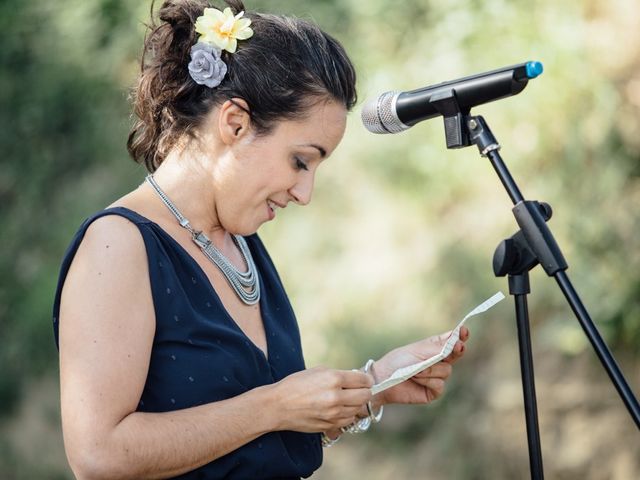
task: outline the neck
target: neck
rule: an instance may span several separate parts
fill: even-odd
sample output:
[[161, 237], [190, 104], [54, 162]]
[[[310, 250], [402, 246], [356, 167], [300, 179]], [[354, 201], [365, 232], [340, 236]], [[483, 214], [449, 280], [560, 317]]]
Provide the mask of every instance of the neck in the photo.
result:
[[[216, 201], [211, 174], [196, 162], [187, 160], [172, 152], [167, 157], [153, 175], [154, 179], [173, 204], [190, 223], [194, 229], [203, 231], [219, 248], [232, 243], [231, 235], [224, 229], [219, 220], [216, 208]], [[166, 218], [171, 218], [171, 221], [177, 221], [174, 216], [164, 204], [150, 185], [143, 185], [154, 198], [153, 202], [158, 205], [158, 208]]]

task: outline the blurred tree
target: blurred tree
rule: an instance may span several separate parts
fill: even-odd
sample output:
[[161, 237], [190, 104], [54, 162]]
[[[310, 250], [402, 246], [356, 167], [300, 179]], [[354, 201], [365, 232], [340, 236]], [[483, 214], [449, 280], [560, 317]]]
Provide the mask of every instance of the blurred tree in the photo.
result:
[[[114, 44], [123, 45], [118, 38], [118, 28], [129, 28], [128, 39], [135, 30], [130, 24], [131, 6], [121, 1], [106, 1], [88, 5], [84, 2], [48, 3], [9, 0], [0, 4], [0, 61], [2, 68], [0, 95], [0, 143], [4, 149], [0, 168], [0, 225], [0, 241], [4, 252], [0, 259], [0, 337], [4, 340], [0, 353], [0, 397], [3, 415], [11, 413], [25, 379], [55, 365], [55, 350], [49, 328], [51, 305], [61, 253], [69, 240], [69, 234], [89, 208], [98, 208], [113, 192], [113, 186], [107, 177], [102, 185], [83, 189], [82, 180], [86, 175], [109, 171], [116, 162], [124, 164], [127, 109], [123, 87], [117, 75], [127, 52], [118, 52]], [[106, 197], [101, 195], [103, 186], [108, 186]]]

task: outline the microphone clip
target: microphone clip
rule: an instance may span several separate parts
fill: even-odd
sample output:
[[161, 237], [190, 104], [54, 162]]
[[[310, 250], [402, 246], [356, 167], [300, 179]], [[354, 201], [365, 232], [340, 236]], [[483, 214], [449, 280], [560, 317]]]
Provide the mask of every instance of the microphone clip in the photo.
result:
[[454, 89], [450, 89], [442, 92], [435, 93], [430, 100], [431, 105], [443, 116], [446, 142], [448, 149], [462, 148], [471, 145], [471, 141], [466, 118], [469, 114], [469, 108], [465, 112], [461, 109]]
[[470, 109], [461, 109], [454, 88], [446, 91], [434, 94], [431, 98], [430, 102], [438, 112], [443, 116], [445, 133], [446, 144], [448, 149], [454, 149], [463, 148], [475, 144], [479, 149], [481, 156], [487, 157], [490, 152], [500, 150], [500, 146], [493, 134], [484, 120], [482, 116], [470, 116]]

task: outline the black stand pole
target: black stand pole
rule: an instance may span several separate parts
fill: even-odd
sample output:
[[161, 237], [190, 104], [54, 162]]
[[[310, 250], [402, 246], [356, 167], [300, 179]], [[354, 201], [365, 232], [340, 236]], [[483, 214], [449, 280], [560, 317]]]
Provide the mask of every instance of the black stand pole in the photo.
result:
[[514, 296], [519, 344], [521, 373], [528, 443], [531, 478], [540, 480], [544, 478], [536, 399], [533, 361], [530, 334], [527, 296], [530, 292], [528, 271], [517, 275], [509, 275], [509, 293]]
[[590, 342], [636, 425], [640, 430], [640, 406], [627, 383], [616, 362], [586, 310], [565, 272], [568, 266], [546, 222], [553, 215], [550, 206], [536, 201], [526, 201], [499, 154], [500, 146], [482, 116], [469, 116], [469, 111], [460, 109], [454, 90], [446, 94], [441, 94], [436, 101], [431, 100], [431, 104], [443, 115], [447, 148], [460, 148], [475, 144], [483, 157], [488, 157], [514, 205], [513, 212], [520, 229], [516, 234], [500, 243], [495, 252], [493, 262], [494, 273], [498, 276], [508, 275], [510, 292], [514, 297], [516, 308], [524, 401], [529, 449], [531, 476], [534, 480], [543, 479], [543, 472], [529, 326], [528, 311], [526, 296], [529, 292], [528, 271], [540, 263], [547, 274], [555, 278]]

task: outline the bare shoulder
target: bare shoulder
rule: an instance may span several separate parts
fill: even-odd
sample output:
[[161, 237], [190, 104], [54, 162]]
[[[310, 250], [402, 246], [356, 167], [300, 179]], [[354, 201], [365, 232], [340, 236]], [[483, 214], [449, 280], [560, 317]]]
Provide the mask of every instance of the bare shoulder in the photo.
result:
[[[61, 354], [67, 346], [86, 341], [87, 332], [94, 336], [94, 341], [103, 341], [123, 346], [127, 341], [142, 342], [136, 347], [150, 348], [155, 326], [155, 318], [148, 269], [147, 255], [143, 239], [138, 227], [127, 219], [117, 215], [108, 215], [97, 219], [89, 226], [72, 262], [62, 290], [60, 318], [60, 344]], [[128, 340], [123, 342], [123, 333]]]
[[102, 248], [106, 250], [113, 248], [127, 257], [146, 256], [144, 244], [141, 234], [137, 225], [126, 218], [119, 215], [112, 214], [103, 216], [93, 221], [87, 229], [78, 254], [84, 253], [88, 254], [95, 253], [94, 249], [98, 249]]

